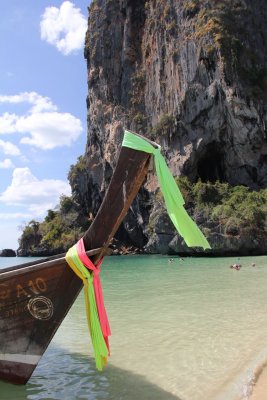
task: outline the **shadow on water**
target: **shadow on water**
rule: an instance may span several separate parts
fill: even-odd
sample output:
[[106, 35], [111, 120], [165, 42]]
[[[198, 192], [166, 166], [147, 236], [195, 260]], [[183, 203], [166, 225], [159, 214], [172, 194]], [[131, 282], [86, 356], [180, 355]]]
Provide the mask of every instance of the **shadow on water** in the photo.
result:
[[78, 400], [82, 399], [93, 400], [166, 400], [182, 400], [152, 383], [148, 382], [145, 377], [116, 367], [109, 364], [105, 371], [100, 373], [96, 371], [93, 359], [79, 354], [73, 354], [65, 353], [63, 349], [52, 344], [43, 357], [33, 375], [26, 386], [19, 386], [6, 383], [0, 381], [0, 399], [3, 400], [62, 400]]

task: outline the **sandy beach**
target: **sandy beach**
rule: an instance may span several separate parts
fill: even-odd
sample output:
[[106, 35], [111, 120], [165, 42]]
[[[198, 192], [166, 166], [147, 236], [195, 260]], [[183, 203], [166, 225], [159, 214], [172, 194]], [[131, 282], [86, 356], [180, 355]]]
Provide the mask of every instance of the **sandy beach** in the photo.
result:
[[250, 400], [267, 400], [267, 366], [262, 372], [255, 386], [251, 397]]

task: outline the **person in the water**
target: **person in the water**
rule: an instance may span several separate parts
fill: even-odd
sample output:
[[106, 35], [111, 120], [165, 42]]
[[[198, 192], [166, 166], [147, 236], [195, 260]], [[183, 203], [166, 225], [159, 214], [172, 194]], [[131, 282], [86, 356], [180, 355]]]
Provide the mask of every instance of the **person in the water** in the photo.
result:
[[241, 264], [232, 264], [234, 265], [230, 265], [230, 267], [231, 269], [240, 270], [241, 266]]

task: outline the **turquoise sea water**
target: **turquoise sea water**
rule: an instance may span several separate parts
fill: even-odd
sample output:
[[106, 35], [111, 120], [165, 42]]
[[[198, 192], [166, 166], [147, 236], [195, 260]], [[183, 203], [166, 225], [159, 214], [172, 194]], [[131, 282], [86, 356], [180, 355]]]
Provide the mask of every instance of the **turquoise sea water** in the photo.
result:
[[[24, 388], [0, 382], [0, 400], [22, 399], [37, 400], [41, 399], [138, 400], [219, 400], [248, 399], [254, 382], [261, 369], [267, 362], [267, 257], [219, 258], [174, 258], [173, 263], [165, 256], [116, 256], [106, 258], [102, 268], [102, 284], [112, 332], [111, 341], [111, 355], [107, 368], [101, 373], [96, 371], [88, 334], [82, 293], [78, 298], [48, 348], [28, 384]], [[7, 262], [16, 264], [22, 260], [0, 258], [0, 265], [7, 266]], [[229, 265], [236, 262], [243, 264], [240, 271], [230, 270]], [[255, 261], [256, 267], [250, 266]]]

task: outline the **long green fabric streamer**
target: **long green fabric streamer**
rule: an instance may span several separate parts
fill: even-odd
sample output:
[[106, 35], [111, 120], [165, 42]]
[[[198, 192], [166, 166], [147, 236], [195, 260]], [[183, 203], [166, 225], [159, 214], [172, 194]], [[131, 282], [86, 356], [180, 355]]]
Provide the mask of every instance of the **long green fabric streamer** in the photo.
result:
[[185, 202], [179, 189], [163, 157], [160, 152], [160, 146], [157, 144], [158, 148], [154, 148], [149, 142], [142, 138], [133, 134], [126, 130], [123, 141], [122, 146], [145, 152], [153, 155], [157, 175], [168, 213], [170, 218], [178, 232], [183, 238], [189, 247], [201, 247], [204, 249], [209, 249], [211, 248], [207, 240], [196, 224], [190, 217], [184, 207]]
[[79, 257], [77, 251], [75, 244], [73, 247], [69, 249], [66, 255], [66, 260], [69, 265], [78, 276], [83, 280], [85, 293], [85, 299], [87, 315], [88, 324], [95, 356], [96, 366], [98, 370], [102, 370], [107, 363], [108, 351], [101, 329], [97, 308], [94, 290], [93, 285], [93, 274], [84, 266]]

